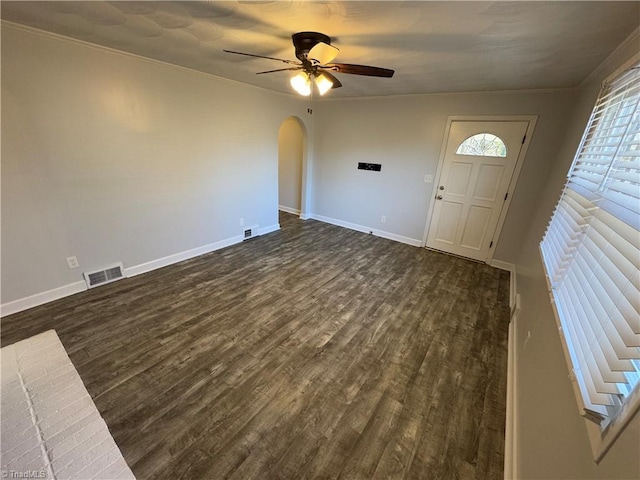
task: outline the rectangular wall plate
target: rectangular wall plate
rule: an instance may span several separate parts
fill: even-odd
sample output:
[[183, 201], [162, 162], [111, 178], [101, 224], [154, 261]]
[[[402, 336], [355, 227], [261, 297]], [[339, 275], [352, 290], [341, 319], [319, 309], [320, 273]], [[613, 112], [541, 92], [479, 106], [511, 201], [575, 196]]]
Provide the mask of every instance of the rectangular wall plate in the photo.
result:
[[373, 171], [377, 171], [377, 172], [381, 171], [381, 164], [369, 163], [359, 162], [357, 168], [363, 170]]

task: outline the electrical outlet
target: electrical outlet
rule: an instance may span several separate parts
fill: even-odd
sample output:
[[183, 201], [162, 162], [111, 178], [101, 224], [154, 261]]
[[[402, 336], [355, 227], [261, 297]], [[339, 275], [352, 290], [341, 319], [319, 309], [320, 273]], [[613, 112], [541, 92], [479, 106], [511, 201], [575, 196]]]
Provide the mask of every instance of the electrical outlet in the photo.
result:
[[381, 219], [381, 223], [386, 223], [386, 216], [382, 216]]
[[79, 267], [79, 262], [77, 258], [78, 257], [73, 256], [65, 258], [68, 265], [69, 269], [74, 269]]
[[239, 224], [240, 226], [244, 226], [244, 219], [242, 218], [239, 219]]
[[425, 175], [424, 180], [425, 183], [433, 183], [433, 175]]

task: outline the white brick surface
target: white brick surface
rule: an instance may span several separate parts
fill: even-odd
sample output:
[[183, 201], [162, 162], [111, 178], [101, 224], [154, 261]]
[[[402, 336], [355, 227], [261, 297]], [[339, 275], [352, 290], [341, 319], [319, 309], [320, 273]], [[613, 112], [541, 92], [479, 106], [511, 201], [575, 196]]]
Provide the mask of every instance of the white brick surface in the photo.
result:
[[2, 432], [0, 449], [2, 474], [5, 478], [19, 478], [26, 474], [32, 477], [54, 480], [130, 480], [135, 478], [126, 463], [55, 332], [52, 330], [1, 349], [0, 356], [2, 384], [0, 425]]
[[1, 431], [5, 436], [9, 431], [12, 436], [11, 442], [2, 442], [1, 455], [5, 458], [18, 458], [27, 452], [34, 448], [39, 447], [40, 444], [36, 427], [32, 423], [25, 430], [9, 430], [9, 429]]
[[88, 404], [84, 404], [81, 408], [73, 409], [70, 412], [66, 411], [61, 414], [60, 418], [54, 417], [47, 419], [43, 419], [39, 424], [44, 439], [48, 439], [80, 422], [87, 416], [95, 413], [99, 416], [93, 405]]
[[[52, 479], [51, 475], [48, 475], [47, 467], [47, 463], [42, 454], [40, 446], [31, 450], [21, 457], [13, 459], [4, 466], [4, 457], [2, 466], [3, 476], [5, 472], [27, 472], [38, 471], [47, 472], [47, 475], [43, 478]], [[20, 478], [16, 475], [13, 475], [14, 478]], [[11, 476], [7, 474], [7, 478], [11, 478]]]
[[52, 445], [57, 445], [72, 437], [82, 431], [85, 431], [87, 427], [93, 424], [99, 424], [102, 420], [98, 412], [94, 410], [88, 410], [88, 414], [83, 416], [79, 416], [66, 428], [50, 428], [52, 429], [42, 431], [43, 438]]

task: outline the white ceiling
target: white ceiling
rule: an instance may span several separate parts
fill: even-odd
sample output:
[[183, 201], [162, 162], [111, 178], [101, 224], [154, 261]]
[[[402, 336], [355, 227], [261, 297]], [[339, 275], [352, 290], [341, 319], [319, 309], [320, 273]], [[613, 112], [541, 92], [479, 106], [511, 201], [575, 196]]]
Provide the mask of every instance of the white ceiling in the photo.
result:
[[395, 69], [396, 73], [392, 79], [336, 74], [344, 86], [331, 92], [332, 97], [508, 90], [575, 87], [586, 78], [640, 23], [640, 2], [574, 2], [568, 1], [540, 2], [309, 1], [291, 0], [287, 1], [225, 1], [175, 2], [127, 1], [111, 2], [81, 1], [65, 2], [1, 1], [2, 19], [273, 90], [291, 93], [288, 81], [291, 71], [256, 76], [255, 72], [287, 66], [278, 62], [222, 53], [226, 49], [295, 60], [291, 33], [308, 30], [326, 33], [340, 50], [336, 62], [363, 64]]

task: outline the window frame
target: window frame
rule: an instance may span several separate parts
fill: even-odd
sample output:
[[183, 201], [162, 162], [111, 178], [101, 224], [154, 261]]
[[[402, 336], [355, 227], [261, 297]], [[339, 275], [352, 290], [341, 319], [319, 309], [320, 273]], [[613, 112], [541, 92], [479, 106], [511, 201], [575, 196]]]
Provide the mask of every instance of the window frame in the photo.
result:
[[[636, 385], [633, 391], [625, 398], [623, 403], [614, 415], [607, 418], [604, 426], [595, 418], [591, 418], [586, 414], [582, 391], [574, 372], [574, 365], [571, 353], [564, 334], [564, 326], [556, 304], [549, 272], [547, 268], [543, 251], [543, 241], [539, 246], [539, 251], [545, 278], [554, 316], [558, 329], [562, 347], [566, 362], [570, 372], [569, 375], [579, 411], [585, 418], [585, 422], [593, 456], [595, 463], [600, 462], [626, 427], [640, 410], [640, 384]], [[584, 132], [572, 162], [567, 172], [567, 183], [573, 173], [588, 136], [590, 128], [601, 98], [602, 89], [593, 107], [589, 118], [584, 128]], [[639, 68], [640, 54], [636, 54], [606, 78], [602, 84], [603, 88], [608, 84], [613, 83], [627, 71], [632, 68]], [[556, 207], [560, 204], [565, 192], [566, 185]], [[556, 210], [549, 220], [550, 225]]]
[[[487, 131], [483, 131], [470, 136], [466, 138], [460, 143], [456, 149], [455, 153], [456, 155], [471, 156], [491, 157], [500, 158], [504, 158], [508, 156], [507, 147], [504, 141], [500, 136], [493, 133]], [[490, 135], [494, 137], [493, 141], [498, 140], [504, 150], [504, 154], [501, 155], [497, 154], [496, 155], [483, 153], [475, 153], [459, 152], [463, 147], [469, 140], [474, 139], [481, 135]]]

